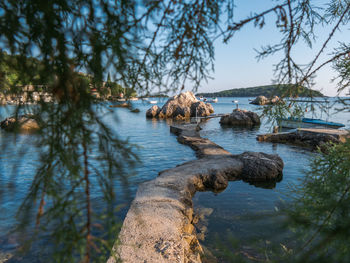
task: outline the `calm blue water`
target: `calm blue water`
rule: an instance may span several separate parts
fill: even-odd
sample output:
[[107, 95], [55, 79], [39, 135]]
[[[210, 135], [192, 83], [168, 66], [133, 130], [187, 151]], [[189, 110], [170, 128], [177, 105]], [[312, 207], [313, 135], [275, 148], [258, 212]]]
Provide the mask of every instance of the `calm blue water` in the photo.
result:
[[[229, 233], [240, 239], [263, 236], [270, 231], [273, 231], [273, 220], [269, 217], [261, 218], [261, 214], [275, 211], [281, 197], [291, 183], [297, 183], [303, 176], [309, 160], [313, 153], [299, 147], [277, 144], [256, 142], [256, 135], [267, 131], [271, 128], [270, 124], [264, 123], [258, 129], [224, 128], [220, 127], [218, 119], [212, 119], [202, 125], [201, 136], [207, 137], [227, 150], [235, 154], [247, 151], [258, 151], [277, 154], [281, 156], [285, 164], [283, 181], [277, 184], [275, 189], [266, 189], [258, 188], [242, 182], [232, 182], [224, 192], [217, 194], [207, 192], [203, 193], [197, 193], [194, 199], [195, 207], [213, 208], [213, 212], [207, 219], [208, 230], [206, 240], [202, 243], [209, 248], [218, 235], [223, 236]], [[116, 180], [115, 185], [116, 192], [120, 193], [117, 202], [129, 204], [136, 192], [139, 183], [156, 177], [159, 172], [195, 158], [194, 152], [188, 147], [180, 144], [176, 141], [176, 137], [169, 132], [169, 124], [165, 121], [147, 120], [144, 113], [151, 106], [136, 100], [135, 107], [140, 109], [141, 113], [132, 113], [122, 108], [114, 108], [111, 114], [104, 118], [110, 118], [111, 124], [122, 138], [128, 138], [130, 142], [139, 146], [137, 152], [142, 162], [137, 164], [135, 168], [129, 171], [130, 175], [128, 191], [130, 195], [123, 195], [124, 186]], [[23, 135], [15, 136], [4, 131], [0, 131], [0, 238], [0, 253], [10, 251], [16, 247], [16, 239], [7, 233], [17, 224], [14, 216], [28, 189], [36, 167], [39, 149], [34, 147], [33, 142], [34, 135]], [[236, 107], [232, 102], [233, 98], [219, 98], [219, 102], [213, 105], [216, 113], [229, 113]], [[239, 108], [258, 111], [260, 107], [248, 104], [248, 98], [234, 98], [239, 100]], [[332, 121], [338, 121], [346, 124], [350, 129], [350, 117], [345, 113], [339, 113], [331, 118]], [[10, 115], [14, 107], [0, 107], [0, 120]], [[92, 198], [95, 203], [103, 202], [102, 197], [99, 192], [95, 191]], [[120, 213], [121, 219], [126, 215], [127, 207]], [[119, 118], [117, 123], [112, 123], [115, 117]]]

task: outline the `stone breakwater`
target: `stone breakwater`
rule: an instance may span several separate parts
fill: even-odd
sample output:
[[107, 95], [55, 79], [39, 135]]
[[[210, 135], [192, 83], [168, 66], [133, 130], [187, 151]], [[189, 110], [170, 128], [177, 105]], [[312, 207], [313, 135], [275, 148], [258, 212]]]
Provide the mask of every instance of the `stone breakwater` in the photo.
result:
[[201, 262], [200, 256], [202, 249], [198, 241], [193, 223], [193, 213], [192, 198], [197, 191], [213, 191], [218, 192], [223, 190], [228, 186], [228, 181], [243, 180], [250, 183], [270, 182], [274, 183], [282, 179], [283, 161], [278, 155], [271, 155], [263, 153], [248, 152], [238, 155], [234, 155], [209, 140], [199, 136], [198, 125], [188, 125], [179, 127], [171, 126], [171, 131], [178, 135], [178, 141], [189, 146], [196, 151], [196, 155], [199, 159], [187, 162], [176, 167], [160, 172], [156, 178], [140, 185], [125, 219], [118, 239], [113, 248], [108, 263], [120, 262], [131, 263], [158, 263], [190, 262], [197, 263]]

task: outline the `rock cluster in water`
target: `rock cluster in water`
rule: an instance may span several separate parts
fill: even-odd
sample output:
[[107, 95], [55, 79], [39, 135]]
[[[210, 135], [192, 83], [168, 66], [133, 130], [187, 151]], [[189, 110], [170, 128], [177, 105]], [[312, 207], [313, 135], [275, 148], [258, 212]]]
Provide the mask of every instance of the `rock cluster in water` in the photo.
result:
[[261, 121], [260, 122], [260, 118], [255, 112], [247, 111], [248, 110], [235, 109], [230, 115], [226, 115], [221, 117], [220, 122], [221, 125], [234, 126], [251, 126], [260, 125]]
[[146, 113], [146, 118], [170, 118], [178, 120], [182, 120], [187, 119], [191, 117], [205, 117], [215, 112], [211, 104], [202, 102], [198, 100], [192, 92], [184, 92], [171, 98], [164, 104], [162, 108], [155, 105], [150, 108]]
[[25, 115], [20, 115], [16, 117], [9, 117], [4, 120], [0, 123], [0, 127], [4, 130], [14, 132], [12, 131], [23, 132], [34, 132], [40, 129], [39, 125], [37, 121], [34, 117], [33, 115], [27, 114]]
[[258, 96], [257, 98], [250, 102], [250, 104], [259, 105], [267, 105], [276, 104], [282, 102], [282, 100], [277, 96], [275, 96], [270, 99], [269, 99], [264, 96]]

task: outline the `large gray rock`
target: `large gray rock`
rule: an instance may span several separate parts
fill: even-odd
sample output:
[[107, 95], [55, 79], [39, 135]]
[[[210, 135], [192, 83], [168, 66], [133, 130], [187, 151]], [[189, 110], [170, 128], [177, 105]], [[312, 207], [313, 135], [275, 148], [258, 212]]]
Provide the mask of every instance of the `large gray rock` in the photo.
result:
[[191, 117], [203, 117], [208, 116], [214, 112], [213, 107], [209, 103], [205, 103], [200, 101], [196, 99], [195, 95], [191, 92], [184, 92], [171, 98], [167, 101], [159, 111], [159, 112], [155, 110], [154, 106], [146, 112], [146, 117], [170, 118], [180, 120], [187, 119]]
[[250, 104], [260, 105], [264, 105], [275, 104], [280, 103], [282, 101], [278, 96], [274, 96], [270, 99], [269, 99], [264, 96], [258, 96], [257, 98], [250, 102]]
[[244, 181], [250, 182], [269, 181], [280, 181], [282, 178], [282, 172], [284, 165], [283, 161], [278, 155], [268, 154], [260, 152], [245, 152], [237, 156], [243, 162], [242, 179]]
[[226, 115], [221, 117], [220, 122], [221, 125], [240, 126], [249, 126], [260, 125], [260, 120], [259, 116], [255, 113], [250, 111], [238, 109], [235, 109], [230, 115]]
[[21, 115], [16, 118], [17, 117], [11, 117], [7, 118], [0, 123], [0, 127], [4, 130], [14, 132], [12, 131], [23, 132], [34, 132], [40, 129], [38, 122], [35, 119], [33, 115], [28, 114], [26, 115]]

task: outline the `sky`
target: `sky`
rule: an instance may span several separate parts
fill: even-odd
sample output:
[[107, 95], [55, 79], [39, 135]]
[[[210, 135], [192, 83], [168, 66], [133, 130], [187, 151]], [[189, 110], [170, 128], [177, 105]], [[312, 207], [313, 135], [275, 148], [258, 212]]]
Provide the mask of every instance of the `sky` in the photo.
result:
[[[270, 15], [267, 21], [267, 25], [262, 29], [258, 29], [251, 25], [244, 28], [235, 35], [228, 44], [223, 44], [221, 40], [217, 41], [215, 45], [215, 71], [212, 75], [213, 79], [203, 84], [199, 87], [198, 92], [213, 92], [236, 88], [242, 88], [272, 84], [273, 76], [273, 66], [282, 58], [280, 53], [258, 62], [256, 58], [257, 52], [253, 49], [260, 49], [263, 45], [278, 43], [281, 35], [274, 25], [274, 15]], [[305, 64], [311, 61], [314, 55], [318, 52], [322, 45], [329, 35], [331, 28], [318, 26], [316, 29], [317, 38], [312, 49], [308, 48], [305, 44], [299, 44], [294, 51], [293, 54], [297, 62]], [[330, 81], [336, 75], [331, 66], [327, 66], [319, 71], [315, 80], [316, 84], [313, 89], [319, 90], [324, 94], [328, 96], [337, 96], [336, 83]], [[252, 13], [268, 9], [271, 5], [271, 0], [236, 0], [235, 19], [243, 18]], [[337, 31], [333, 39], [327, 46], [327, 50], [324, 54], [329, 54], [333, 48], [337, 46], [340, 40], [350, 44], [350, 35], [349, 28], [343, 27], [341, 31]], [[325, 2], [321, 0], [313, 0], [314, 4]], [[322, 56], [320, 61], [324, 61], [327, 56]], [[341, 95], [345, 95], [345, 91]]]

